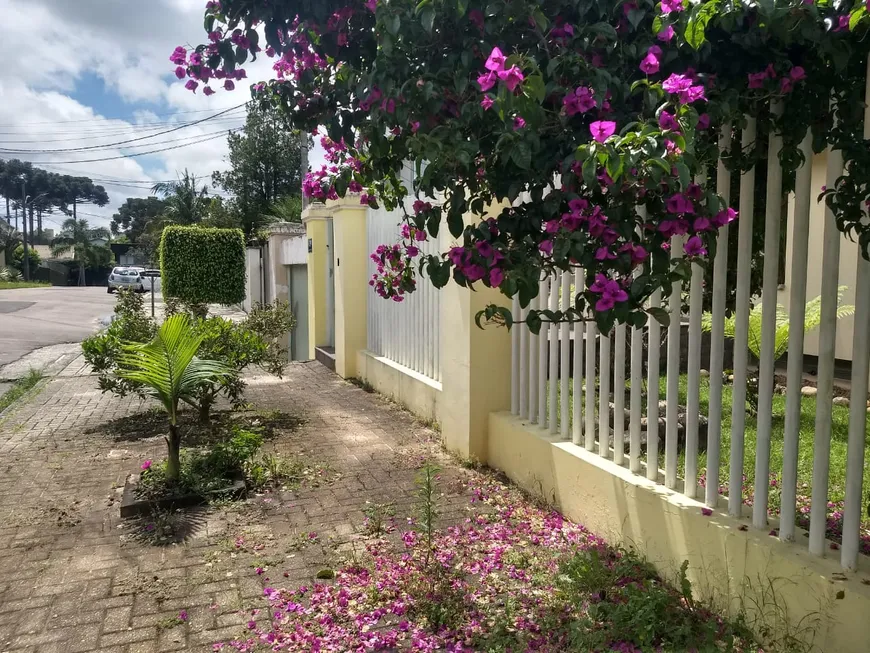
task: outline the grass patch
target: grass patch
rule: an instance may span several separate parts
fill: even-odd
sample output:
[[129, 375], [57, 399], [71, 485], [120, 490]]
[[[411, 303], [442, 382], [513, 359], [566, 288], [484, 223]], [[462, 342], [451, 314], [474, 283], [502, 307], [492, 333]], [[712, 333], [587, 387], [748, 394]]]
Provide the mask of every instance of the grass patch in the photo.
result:
[[0, 290], [5, 290], [27, 288], [51, 287], [51, 284], [46, 282], [14, 281], [0, 281]]
[[[828, 495], [829, 513], [834, 515], [834, 522], [841, 523], [842, 503], [845, 497], [847, 452], [850, 406], [833, 405], [831, 414], [832, 426]], [[810, 496], [812, 491], [813, 443], [815, 428], [816, 398], [812, 396], [802, 396], [798, 453], [798, 525], [804, 528], [808, 527]], [[784, 430], [786, 395], [775, 394], [773, 398], [770, 463], [771, 477], [769, 481], [769, 509], [772, 515], [778, 515], [781, 501], [781, 480], [783, 464]], [[718, 480], [721, 493], [726, 493], [729, 477], [731, 449], [732, 386], [726, 383], [723, 388], [721, 439], [721, 463]], [[757, 443], [757, 417], [747, 413], [745, 420], [744, 447], [744, 479], [743, 495], [746, 503], [751, 505], [755, 478], [755, 459]], [[709, 411], [709, 378], [700, 378], [700, 413], [706, 416]], [[870, 455], [865, 455], [862, 505], [870, 504]], [[861, 550], [870, 555], [870, 521], [862, 509], [863, 530]], [[678, 404], [686, 406], [687, 376], [682, 374], [679, 381]], [[663, 373], [659, 382], [659, 400], [664, 401], [667, 397], [667, 379]], [[706, 476], [707, 452], [699, 452], [698, 471]], [[685, 453], [680, 451], [678, 461], [680, 478], [684, 478]], [[660, 441], [659, 468], [665, 467], [664, 442]], [[569, 415], [573, 415], [573, 383], [569, 383]], [[829, 537], [839, 540], [839, 526], [829, 527]], [[646, 386], [644, 382], [643, 411], [646, 415]], [[597, 428], [598, 399], [596, 395], [595, 411]], [[870, 419], [866, 434], [870, 439]], [[627, 397], [625, 403], [626, 408], [630, 405]]]
[[8, 391], [0, 397], [0, 414], [25, 395], [43, 378], [42, 371], [31, 369], [25, 377], [18, 379]]

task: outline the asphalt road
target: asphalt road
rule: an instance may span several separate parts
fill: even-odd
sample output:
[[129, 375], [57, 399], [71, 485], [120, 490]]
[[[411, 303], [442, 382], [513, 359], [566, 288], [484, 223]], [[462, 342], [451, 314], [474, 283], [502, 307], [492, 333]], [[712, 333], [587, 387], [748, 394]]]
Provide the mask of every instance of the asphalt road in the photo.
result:
[[107, 293], [105, 287], [48, 287], [5, 290], [0, 290], [0, 367], [17, 360], [34, 349], [55, 344], [78, 342], [89, 336], [100, 326], [99, 320], [112, 314], [117, 295]]

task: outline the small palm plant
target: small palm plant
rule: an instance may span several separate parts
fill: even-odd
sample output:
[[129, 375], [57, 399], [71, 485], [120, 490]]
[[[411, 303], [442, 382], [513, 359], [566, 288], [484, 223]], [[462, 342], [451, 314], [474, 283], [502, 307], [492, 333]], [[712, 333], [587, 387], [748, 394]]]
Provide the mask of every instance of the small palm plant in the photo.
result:
[[[776, 304], [776, 326], [774, 342], [774, 360], [779, 359], [787, 351], [791, 323], [787, 312], [782, 305]], [[763, 307], [760, 301], [751, 310], [749, 316], [748, 349], [756, 360], [760, 360], [762, 343], [762, 321]], [[821, 320], [821, 296], [808, 301], [805, 307], [804, 332], [808, 333], [819, 327]], [[843, 304], [843, 296], [848, 287], [840, 285], [837, 296], [837, 320], [854, 314], [855, 306]], [[757, 411], [758, 398], [757, 379], [753, 379], [747, 386], [747, 399], [750, 409], [753, 414]], [[732, 315], [725, 320], [724, 335], [733, 339], [735, 335], [736, 316]], [[702, 317], [702, 331], [712, 330], [712, 315], [706, 312]]]
[[180, 401], [192, 402], [202, 385], [216, 383], [232, 372], [227, 366], [216, 361], [198, 359], [196, 355], [203, 338], [192, 327], [187, 314], [177, 314], [166, 319], [151, 342], [144, 344], [126, 344], [119, 360], [119, 377], [142, 384], [147, 392], [161, 402], [169, 420], [168, 457], [166, 476], [168, 481], [173, 482], [178, 480], [180, 472], [180, 433], [178, 429], [178, 414]]

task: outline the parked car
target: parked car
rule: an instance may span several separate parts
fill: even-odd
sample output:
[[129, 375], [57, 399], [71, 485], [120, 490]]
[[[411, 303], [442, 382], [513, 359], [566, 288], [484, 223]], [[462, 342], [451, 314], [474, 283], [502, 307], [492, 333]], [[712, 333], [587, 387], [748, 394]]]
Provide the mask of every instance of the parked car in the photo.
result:
[[140, 267], [115, 267], [109, 275], [108, 282], [107, 292], [111, 293], [120, 288], [124, 288], [133, 289], [142, 293], [145, 289], [144, 281], [140, 274], [145, 269]]
[[145, 292], [151, 292], [153, 283], [153, 289], [155, 293], [160, 293], [162, 289], [161, 271], [157, 269], [147, 269], [140, 273]]

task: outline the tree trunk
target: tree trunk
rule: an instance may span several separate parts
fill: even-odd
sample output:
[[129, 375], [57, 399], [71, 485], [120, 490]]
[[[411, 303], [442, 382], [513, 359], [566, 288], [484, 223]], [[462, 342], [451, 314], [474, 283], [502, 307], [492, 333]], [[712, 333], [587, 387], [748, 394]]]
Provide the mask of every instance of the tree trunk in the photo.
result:
[[34, 206], [32, 201], [30, 205], [29, 218], [29, 225], [28, 232], [30, 236], [30, 241], [31, 245], [35, 244], [34, 233]]
[[7, 195], [6, 200], [6, 215], [7, 223], [11, 225], [10, 203], [10, 199]]
[[167, 469], [166, 473], [168, 482], [178, 481], [180, 474], [180, 436], [177, 425], [171, 424], [169, 428], [169, 436], [167, 440], [168, 450], [168, 454]]
[[199, 423], [202, 425], [208, 425], [211, 423], [210, 412], [214, 400], [212, 395], [206, 395], [201, 399], [199, 407]]
[[37, 210], [37, 241], [42, 245], [43, 224], [42, 217], [42, 210], [41, 208]]
[[78, 286], [86, 286], [85, 271], [85, 267], [84, 262], [80, 261], [79, 264], [79, 277]]

